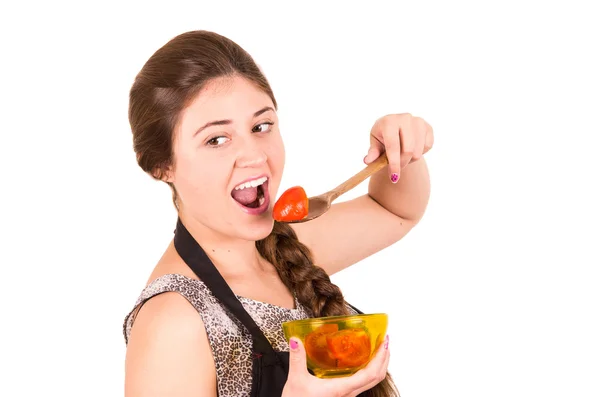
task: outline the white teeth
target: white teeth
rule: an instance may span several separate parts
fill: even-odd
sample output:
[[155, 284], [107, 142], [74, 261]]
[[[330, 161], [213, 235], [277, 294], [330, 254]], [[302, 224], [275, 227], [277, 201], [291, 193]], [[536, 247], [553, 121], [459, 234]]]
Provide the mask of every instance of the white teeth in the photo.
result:
[[259, 206], [263, 205], [265, 201], [264, 195], [263, 197], [260, 197], [259, 200]]
[[246, 182], [239, 185], [235, 187], [235, 190], [239, 190], [245, 188], [256, 187], [263, 184], [263, 183], [267, 181], [267, 177], [262, 177], [252, 181]]

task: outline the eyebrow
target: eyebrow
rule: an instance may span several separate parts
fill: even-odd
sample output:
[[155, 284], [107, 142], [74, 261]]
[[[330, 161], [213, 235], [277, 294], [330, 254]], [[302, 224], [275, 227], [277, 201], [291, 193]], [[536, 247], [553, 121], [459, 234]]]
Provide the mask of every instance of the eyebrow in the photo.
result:
[[[213, 126], [223, 125], [227, 125], [232, 124], [232, 120], [230, 119], [227, 119], [223, 120], [217, 120], [209, 122], [205, 124], [196, 131], [193, 136], [195, 137], [197, 135], [202, 131], [207, 128]], [[253, 114], [253, 118], [255, 118], [266, 112], [270, 110], [275, 111], [272, 107], [268, 106], [266, 106]]]

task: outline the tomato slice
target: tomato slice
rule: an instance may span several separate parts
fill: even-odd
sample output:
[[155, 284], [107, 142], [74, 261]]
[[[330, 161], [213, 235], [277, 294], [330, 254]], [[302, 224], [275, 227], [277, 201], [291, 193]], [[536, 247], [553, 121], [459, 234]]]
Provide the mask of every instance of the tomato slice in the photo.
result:
[[303, 219], [308, 213], [308, 199], [305, 190], [300, 186], [295, 186], [286, 190], [280, 197], [274, 205], [273, 216], [275, 220], [283, 222], [290, 221], [295, 221]]
[[356, 367], [366, 363], [369, 359], [371, 351], [371, 345], [369, 335], [362, 329], [345, 329], [327, 335], [326, 339], [327, 345], [331, 354], [337, 361], [337, 368]]
[[337, 360], [331, 356], [328, 350], [327, 339], [326, 340], [328, 334], [334, 333], [339, 330], [337, 324], [325, 324], [308, 334], [305, 338], [305, 348], [308, 356], [314, 363], [323, 368], [336, 368]]

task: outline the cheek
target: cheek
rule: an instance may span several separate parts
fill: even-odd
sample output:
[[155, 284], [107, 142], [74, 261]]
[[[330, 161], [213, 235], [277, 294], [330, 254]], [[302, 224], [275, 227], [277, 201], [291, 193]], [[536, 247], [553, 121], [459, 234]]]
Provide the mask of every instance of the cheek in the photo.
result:
[[285, 163], [285, 148], [282, 140], [280, 139], [271, 145], [271, 149], [269, 155], [270, 169], [275, 183], [271, 186], [276, 190], [277, 190], [282, 177], [283, 172]]
[[276, 166], [279, 171], [281, 171], [284, 165], [285, 159], [285, 149], [283, 140], [279, 132], [273, 137], [270, 147], [271, 149], [269, 155], [273, 160], [274, 165]]
[[278, 150], [274, 153], [274, 157], [275, 161], [274, 162], [280, 175], [283, 171], [284, 166], [285, 162], [285, 152], [283, 144], [281, 144], [278, 148]]
[[176, 163], [175, 174], [175, 185], [179, 193], [181, 200], [189, 205], [194, 205], [192, 203], [206, 203], [216, 201], [215, 192], [221, 192], [221, 189], [217, 189], [216, 182], [218, 180], [213, 173], [206, 171], [214, 168], [195, 158], [183, 157]]

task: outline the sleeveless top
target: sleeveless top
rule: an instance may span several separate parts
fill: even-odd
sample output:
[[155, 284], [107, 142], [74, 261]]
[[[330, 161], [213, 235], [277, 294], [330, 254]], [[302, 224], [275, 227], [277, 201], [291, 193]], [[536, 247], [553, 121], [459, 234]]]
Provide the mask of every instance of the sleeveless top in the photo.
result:
[[[204, 282], [178, 274], [167, 274], [154, 280], [142, 291], [133, 308], [126, 316], [123, 326], [123, 331], [126, 344], [139, 307], [152, 297], [165, 292], [177, 292], [190, 302], [198, 312], [204, 324], [214, 359], [216, 370], [218, 396], [223, 397], [242, 397], [250, 396], [252, 387], [253, 345], [252, 335], [240, 321], [229, 315], [226, 309], [214, 295]], [[289, 347], [281, 326], [281, 322], [310, 318], [311, 309], [304, 307], [294, 295], [295, 307], [290, 309], [235, 295], [241, 304], [258, 326], [276, 352], [289, 352]], [[351, 305], [347, 305], [351, 314], [359, 313]]]

